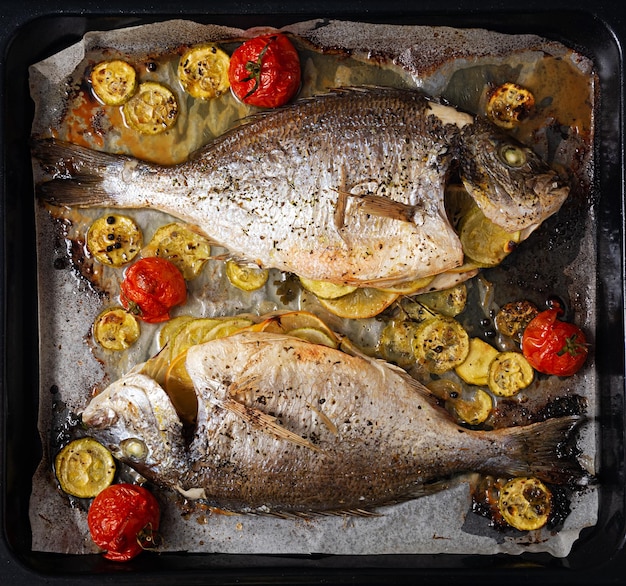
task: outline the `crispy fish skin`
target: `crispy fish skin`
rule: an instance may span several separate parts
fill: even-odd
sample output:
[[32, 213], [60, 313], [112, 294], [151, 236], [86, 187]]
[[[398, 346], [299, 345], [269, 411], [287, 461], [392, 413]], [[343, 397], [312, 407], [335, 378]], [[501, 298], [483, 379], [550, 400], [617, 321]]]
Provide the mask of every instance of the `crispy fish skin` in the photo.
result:
[[[568, 417], [517, 428], [478, 432], [457, 426], [445, 411], [434, 405], [428, 391], [399, 368], [364, 356], [355, 356], [288, 336], [259, 332], [243, 332], [190, 348], [186, 364], [199, 400], [198, 424], [189, 447], [183, 447], [174, 421], [152, 432], [127, 409], [117, 413], [111, 404], [122, 405], [129, 395], [120, 381], [94, 398], [81, 415], [92, 435], [106, 444], [118, 458], [128, 461], [119, 445], [130, 436], [144, 441], [148, 452], [163, 450], [163, 429], [173, 430], [165, 444], [174, 448], [180, 460], [147, 465], [148, 455], [140, 471], [155, 482], [178, 490], [188, 497], [206, 499], [210, 505], [234, 511], [306, 514], [367, 510], [427, 494], [443, 487], [449, 478], [467, 472], [508, 475], [533, 475], [550, 482], [567, 482], [582, 474], [577, 462], [558, 458], [558, 449], [578, 420]], [[153, 410], [172, 415], [164, 391]], [[152, 383], [143, 375], [133, 375], [133, 386]]]
[[338, 90], [254, 117], [197, 151], [184, 163], [167, 167], [147, 163], [127, 156], [106, 154], [53, 140], [36, 142], [33, 146], [38, 196], [58, 205], [157, 208], [200, 228], [212, 241], [227, 248], [233, 256], [312, 279], [362, 286], [388, 286], [453, 270], [463, 263], [463, 249], [444, 211], [444, 189], [455, 160], [467, 152], [476, 160], [460, 165], [482, 179], [479, 205], [487, 207], [492, 193], [498, 193], [498, 210], [490, 216], [495, 223], [501, 215], [516, 230], [533, 228], [558, 208], [568, 194], [555, 173], [529, 150], [527, 157], [534, 163], [515, 170], [516, 177], [526, 177], [531, 173], [552, 179], [534, 183], [538, 188], [506, 201], [503, 195], [525, 183], [500, 170], [505, 163], [498, 157], [480, 159], [475, 156], [493, 133], [504, 140], [495, 126], [475, 134], [473, 117], [427, 99], [417, 91], [386, 88], [355, 88]]

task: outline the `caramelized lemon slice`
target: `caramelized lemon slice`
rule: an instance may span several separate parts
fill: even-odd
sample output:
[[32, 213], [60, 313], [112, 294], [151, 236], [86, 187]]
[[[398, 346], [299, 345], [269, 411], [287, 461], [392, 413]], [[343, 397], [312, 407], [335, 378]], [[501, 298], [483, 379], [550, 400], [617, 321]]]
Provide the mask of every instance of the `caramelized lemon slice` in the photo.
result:
[[179, 268], [186, 280], [192, 280], [198, 276], [211, 254], [211, 248], [208, 239], [187, 227], [183, 224], [174, 222], [160, 227], [155, 233], [150, 242], [142, 251], [143, 256], [158, 256], [168, 259]]
[[520, 123], [529, 113], [535, 103], [535, 99], [532, 93], [527, 89], [517, 84], [511, 82], [507, 82], [492, 89], [489, 93], [486, 109], [487, 115], [496, 125], [507, 129], [511, 129]]
[[228, 90], [230, 86], [228, 74], [230, 59], [226, 53], [214, 44], [203, 44], [191, 48], [181, 57], [177, 70], [178, 77], [184, 90], [194, 98], [203, 99], [210, 99], [218, 97]]
[[92, 223], [87, 233], [86, 244], [88, 250], [96, 260], [108, 266], [119, 267], [132, 261], [140, 251], [143, 239], [142, 232], [136, 222], [130, 217], [119, 214], [108, 214], [97, 219]]
[[299, 277], [301, 285], [308, 291], [314, 294], [319, 298], [326, 299], [336, 299], [346, 295], [355, 291], [357, 287], [348, 285], [336, 284], [331, 282], [318, 280], [308, 279], [303, 277]]
[[104, 310], [96, 319], [93, 326], [93, 333], [96, 340], [104, 349], [115, 351], [121, 351], [127, 349], [135, 343], [140, 335], [140, 324], [136, 317], [122, 307]]
[[87, 437], [72, 441], [63, 448], [57, 455], [55, 459], [55, 472], [62, 490], [66, 493], [81, 498], [92, 498], [113, 482], [116, 468], [112, 455], [104, 446], [92, 438]]
[[178, 101], [172, 90], [165, 85], [155, 82], [145, 82], [140, 84], [136, 93], [124, 104], [123, 109], [124, 120], [129, 127], [143, 134], [154, 135], [165, 131], [172, 127], [176, 121], [179, 111]]
[[128, 101], [136, 91], [137, 87], [137, 78], [135, 69], [128, 63], [122, 60], [112, 60], [101, 62], [95, 65], [92, 70], [89, 79], [93, 92], [100, 101], [106, 105], [113, 106], [118, 106]]
[[523, 531], [539, 529], [547, 523], [550, 513], [552, 496], [550, 491], [540, 480], [530, 477], [518, 477], [508, 482], [500, 491], [498, 502], [498, 507], [505, 521], [511, 526]]
[[339, 317], [354, 319], [361, 319], [373, 317], [377, 315], [392, 304], [400, 296], [396, 293], [388, 292], [372, 288], [357, 288], [355, 291], [334, 299], [327, 299], [318, 297], [319, 303], [329, 312]]
[[527, 387], [532, 381], [534, 377], [534, 372], [532, 367], [526, 358], [521, 353], [512, 351], [498, 353], [489, 366], [488, 379], [488, 387], [495, 395], [509, 397], [515, 395], [521, 390]]
[[259, 289], [264, 286], [268, 279], [269, 271], [265, 269], [240, 264], [234, 261], [230, 260], [226, 262], [226, 274], [228, 279], [232, 285], [244, 291], [253, 291]]

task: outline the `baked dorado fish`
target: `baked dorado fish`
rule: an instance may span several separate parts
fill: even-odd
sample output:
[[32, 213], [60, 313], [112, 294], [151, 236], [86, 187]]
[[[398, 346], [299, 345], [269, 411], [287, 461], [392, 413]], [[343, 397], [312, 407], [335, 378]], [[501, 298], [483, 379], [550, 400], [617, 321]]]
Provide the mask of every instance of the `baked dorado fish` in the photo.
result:
[[465, 186], [487, 218], [508, 232], [520, 231], [522, 240], [561, 206], [569, 192], [556, 173], [533, 152], [485, 121], [432, 101], [415, 91], [386, 88], [354, 88], [338, 90], [252, 117], [190, 156], [188, 161], [172, 166], [160, 166], [122, 155], [112, 155], [53, 140], [37, 142], [32, 151], [44, 176], [37, 186], [38, 195], [57, 205], [152, 208], [164, 211], [201, 229], [214, 243], [224, 246], [234, 257], [310, 279], [360, 286], [383, 287], [453, 271], [465, 261], [462, 246], [446, 215], [443, 190], [456, 163]]
[[364, 356], [351, 354], [286, 335], [246, 331], [189, 348], [185, 364], [198, 398], [198, 420], [190, 442], [184, 440], [183, 426], [163, 388], [139, 369], [126, 375], [92, 399], [81, 415], [88, 433], [108, 447], [114, 455], [156, 483], [179, 491], [188, 498], [204, 498], [210, 505], [233, 511], [300, 515], [367, 510], [416, 497], [444, 488], [446, 480], [465, 471], [502, 475], [532, 475], [549, 482], [562, 483], [584, 477], [577, 461], [559, 457], [563, 443], [578, 420], [572, 416], [520, 427], [489, 431], [474, 431], [458, 426], [443, 409], [434, 405], [428, 391], [398, 368]]

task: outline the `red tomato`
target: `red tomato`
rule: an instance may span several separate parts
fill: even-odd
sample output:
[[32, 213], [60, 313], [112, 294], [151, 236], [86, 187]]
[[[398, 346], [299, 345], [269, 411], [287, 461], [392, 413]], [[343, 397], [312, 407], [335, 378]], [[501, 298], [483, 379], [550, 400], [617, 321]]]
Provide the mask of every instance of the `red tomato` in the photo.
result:
[[157, 546], [160, 517], [160, 508], [157, 500], [150, 492], [141, 486], [130, 484], [112, 484], [97, 495], [90, 506], [87, 519], [91, 536], [96, 545], [105, 551], [104, 557], [116, 561], [128, 561], [146, 549]]
[[278, 33], [274, 33], [256, 37], [245, 42], [234, 51], [231, 57], [229, 71], [229, 80], [233, 92], [238, 99], [247, 104], [260, 107], [271, 108], [283, 105], [289, 101], [295, 94], [300, 86], [301, 72], [299, 56], [295, 48], [285, 35]]
[[531, 365], [538, 371], [547, 374], [562, 376], [570, 376], [579, 370], [585, 361], [588, 353], [588, 349], [585, 336], [579, 327], [571, 323], [562, 321], [557, 318], [562, 311], [558, 308], [552, 308], [539, 313], [525, 328], [522, 339], [522, 352]]
[[172, 307], [184, 303], [187, 295], [185, 280], [180, 270], [172, 263], [164, 258], [156, 257], [146, 257], [136, 262], [127, 269], [123, 280], [120, 286], [121, 292], [120, 298], [123, 306], [143, 320], [150, 323], [160, 322], [169, 319], [169, 312]]

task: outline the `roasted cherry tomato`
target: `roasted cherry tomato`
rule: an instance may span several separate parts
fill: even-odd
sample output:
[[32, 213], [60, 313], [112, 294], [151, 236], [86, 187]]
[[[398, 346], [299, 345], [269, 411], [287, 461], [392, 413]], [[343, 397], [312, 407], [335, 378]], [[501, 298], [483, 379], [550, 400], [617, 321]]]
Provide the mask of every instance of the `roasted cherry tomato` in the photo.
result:
[[299, 89], [301, 77], [301, 70], [299, 57], [295, 48], [285, 35], [278, 33], [274, 33], [256, 37], [245, 42], [234, 51], [231, 57], [229, 72], [229, 80], [233, 93], [238, 99], [247, 104], [267, 108], [271, 108], [283, 105], [291, 99]]
[[181, 272], [172, 262], [160, 257], [147, 257], [139, 260], [127, 269], [120, 287], [121, 291], [120, 298], [122, 303], [127, 309], [145, 322], [154, 323], [169, 320], [169, 311], [175, 306], [182, 304], [187, 300], [186, 283]]
[[585, 335], [579, 327], [572, 323], [561, 321], [558, 317], [563, 311], [558, 307], [553, 307], [538, 314], [525, 328], [522, 339], [522, 350], [524, 355], [533, 368], [541, 373], [563, 376], [570, 376], [579, 370], [585, 361], [588, 353]]
[[93, 501], [88, 512], [87, 520], [91, 536], [95, 544], [105, 551], [104, 557], [116, 561], [126, 561], [132, 559], [144, 550], [158, 547], [158, 531], [160, 520], [160, 507], [154, 495], [142, 486], [130, 484], [113, 484], [101, 491]]

